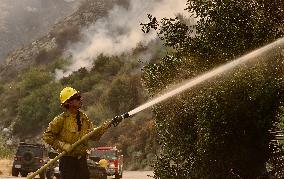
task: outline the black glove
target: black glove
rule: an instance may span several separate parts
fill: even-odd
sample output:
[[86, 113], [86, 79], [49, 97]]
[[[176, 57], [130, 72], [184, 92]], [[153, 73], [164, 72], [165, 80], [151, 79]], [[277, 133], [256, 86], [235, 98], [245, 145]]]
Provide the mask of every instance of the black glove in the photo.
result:
[[131, 117], [129, 114], [130, 113], [125, 113], [122, 115], [116, 116], [112, 119], [112, 123], [115, 128], [123, 119]]
[[124, 116], [118, 115], [120, 116], [116, 116], [112, 119], [112, 123], [114, 127], [118, 126], [118, 124], [122, 121], [123, 117]]

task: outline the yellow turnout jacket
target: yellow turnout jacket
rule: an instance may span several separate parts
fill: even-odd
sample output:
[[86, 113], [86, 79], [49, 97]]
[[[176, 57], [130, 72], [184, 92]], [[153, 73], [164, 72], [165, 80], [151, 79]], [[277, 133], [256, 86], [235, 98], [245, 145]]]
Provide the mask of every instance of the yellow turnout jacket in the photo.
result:
[[[76, 114], [71, 114], [71, 113], [67, 111], [68, 112], [64, 112], [56, 117], [50, 122], [48, 127], [46, 130], [43, 134], [43, 139], [46, 143], [50, 145], [55, 149], [56, 149], [60, 152], [62, 152], [59, 142], [62, 142], [72, 144], [79, 140], [81, 138], [86, 134], [93, 130], [94, 127], [92, 123], [89, 119], [84, 113], [80, 111], [80, 119], [82, 126], [80, 132], [78, 129]], [[86, 155], [86, 151], [89, 147], [88, 146], [88, 141], [83, 141], [80, 145], [74, 148], [71, 152], [67, 153], [68, 156], [73, 156]], [[91, 140], [99, 140], [106, 130], [105, 128], [100, 128], [91, 138]]]

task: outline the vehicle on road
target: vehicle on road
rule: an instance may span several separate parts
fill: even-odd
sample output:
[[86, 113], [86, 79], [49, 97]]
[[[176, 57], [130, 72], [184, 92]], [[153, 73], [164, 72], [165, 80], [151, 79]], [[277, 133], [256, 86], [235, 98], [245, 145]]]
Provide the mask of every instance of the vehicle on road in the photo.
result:
[[[38, 144], [30, 144], [21, 142], [18, 147], [13, 161], [12, 170], [12, 176], [18, 176], [19, 174], [23, 177], [26, 177], [30, 172], [34, 172], [40, 168], [47, 163], [50, 159], [49, 159], [47, 150], [44, 145]], [[43, 172], [39, 175], [41, 179], [45, 179], [45, 178], [49, 179], [53, 179], [54, 173], [54, 166], [50, 166]]]
[[107, 179], [107, 175], [106, 168], [104, 166], [100, 165], [99, 160], [100, 162], [100, 158], [96, 157], [93, 157], [89, 156], [89, 158], [87, 160], [88, 167], [90, 175], [90, 179]]
[[105, 159], [107, 161], [106, 172], [108, 176], [113, 176], [116, 178], [114, 179], [118, 179], [122, 178], [123, 172], [123, 155], [121, 155], [121, 151], [119, 150], [115, 147], [98, 147], [96, 148], [92, 148], [90, 152], [90, 157], [97, 158], [101, 160]]

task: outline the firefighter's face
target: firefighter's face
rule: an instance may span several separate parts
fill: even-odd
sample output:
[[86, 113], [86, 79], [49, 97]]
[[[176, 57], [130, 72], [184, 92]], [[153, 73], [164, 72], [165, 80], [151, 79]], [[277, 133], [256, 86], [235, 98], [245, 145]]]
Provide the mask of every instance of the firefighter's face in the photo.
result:
[[69, 109], [77, 109], [81, 108], [82, 104], [82, 99], [80, 95], [78, 95], [71, 97], [68, 101]]

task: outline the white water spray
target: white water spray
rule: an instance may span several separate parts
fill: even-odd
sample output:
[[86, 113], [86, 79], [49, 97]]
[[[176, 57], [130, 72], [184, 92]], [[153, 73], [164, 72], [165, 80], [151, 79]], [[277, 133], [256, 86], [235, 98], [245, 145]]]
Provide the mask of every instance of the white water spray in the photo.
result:
[[284, 42], [284, 38], [282, 38], [270, 44], [269, 44], [254, 51], [237, 59], [227, 63], [210, 71], [200, 75], [196, 77], [185, 82], [185, 84], [180, 86], [175, 89], [174, 89], [169, 92], [157, 97], [146, 103], [136, 108], [129, 112], [127, 113], [131, 116], [141, 111], [161, 102], [187, 90], [203, 82], [212, 78], [217, 75], [221, 74], [238, 66], [238, 65], [246, 63], [246, 62], [259, 56], [264, 54], [273, 49], [277, 49], [282, 50], [283, 48]]

